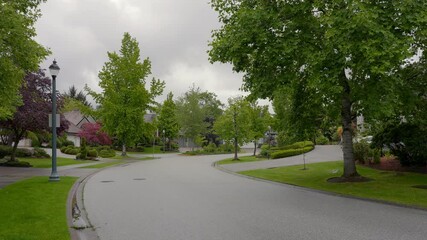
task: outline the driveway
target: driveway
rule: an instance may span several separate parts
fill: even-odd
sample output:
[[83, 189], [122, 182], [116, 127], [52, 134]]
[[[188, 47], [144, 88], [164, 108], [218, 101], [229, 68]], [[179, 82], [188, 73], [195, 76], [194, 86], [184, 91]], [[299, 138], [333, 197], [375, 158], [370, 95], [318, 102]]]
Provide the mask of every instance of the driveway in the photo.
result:
[[424, 240], [427, 235], [427, 211], [411, 209], [360, 200], [328, 195], [296, 187], [253, 180], [219, 171], [211, 166], [213, 162], [231, 156], [188, 156], [168, 155], [156, 160], [139, 162], [128, 165], [109, 168], [94, 175], [87, 183], [84, 189], [84, 202], [87, 213], [101, 240], [139, 240], [143, 239], [154, 240], [215, 240], [266, 240], [270, 239], [305, 240], [310, 239], [323, 240], [367, 239], [408, 240], [417, 239]]

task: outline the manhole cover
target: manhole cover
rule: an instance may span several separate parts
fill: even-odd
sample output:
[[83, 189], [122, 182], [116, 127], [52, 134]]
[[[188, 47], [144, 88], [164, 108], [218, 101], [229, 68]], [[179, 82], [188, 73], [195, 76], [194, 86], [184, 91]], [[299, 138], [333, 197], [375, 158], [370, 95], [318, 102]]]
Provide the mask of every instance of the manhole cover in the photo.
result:
[[106, 180], [104, 181], [100, 181], [103, 183], [110, 183], [115, 181], [110, 180]]
[[132, 180], [147, 180], [144, 178], [135, 178]]

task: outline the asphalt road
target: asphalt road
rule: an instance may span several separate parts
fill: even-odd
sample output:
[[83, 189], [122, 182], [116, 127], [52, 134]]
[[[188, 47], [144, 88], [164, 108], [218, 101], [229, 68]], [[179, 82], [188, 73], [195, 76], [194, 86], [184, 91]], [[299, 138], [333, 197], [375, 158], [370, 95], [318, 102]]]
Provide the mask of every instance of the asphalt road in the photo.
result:
[[258, 240], [279, 239], [294, 240], [298, 239], [333, 240], [357, 239], [395, 240], [427, 239], [427, 211], [418, 210], [329, 195], [290, 186], [258, 181], [226, 173], [212, 167], [212, 162], [222, 159], [226, 156], [189, 157], [168, 155], [161, 159], [136, 163], [122, 167], [114, 167], [97, 173], [86, 184], [84, 192], [84, 201], [87, 213], [101, 240], [182, 240]]

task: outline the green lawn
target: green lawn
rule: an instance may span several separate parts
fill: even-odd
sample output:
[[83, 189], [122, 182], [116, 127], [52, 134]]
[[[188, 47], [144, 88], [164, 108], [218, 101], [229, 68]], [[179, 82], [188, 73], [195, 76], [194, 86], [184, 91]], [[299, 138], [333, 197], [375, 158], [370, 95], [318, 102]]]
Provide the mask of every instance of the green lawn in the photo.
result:
[[[19, 161], [22, 161], [29, 162], [33, 167], [38, 168], [51, 168], [52, 163], [52, 159], [50, 158], [19, 158]], [[63, 166], [77, 164], [89, 163], [93, 163], [95, 161], [85, 160], [79, 160], [71, 159], [67, 158], [57, 157], [57, 166]]]
[[61, 177], [60, 182], [49, 182], [47, 176], [42, 177], [36, 177], [18, 182], [10, 185], [0, 190], [0, 239], [15, 240], [37, 240], [41, 239], [48, 240], [63, 240], [70, 239], [66, 216], [66, 202], [68, 194], [72, 186], [77, 179], [73, 177]]
[[218, 165], [229, 164], [239, 163], [248, 162], [258, 161], [267, 160], [267, 158], [258, 158], [254, 156], [245, 156], [243, 157], [239, 157], [239, 160], [233, 160], [233, 158], [230, 158], [222, 160], [217, 162]]
[[359, 173], [363, 176], [374, 180], [370, 182], [358, 183], [329, 183], [325, 180], [332, 177], [338, 177], [342, 175], [343, 162], [316, 163], [307, 165], [308, 170], [302, 170], [302, 165], [269, 169], [264, 169], [239, 172], [241, 174], [258, 178], [301, 186], [325, 191], [366, 198], [380, 200], [407, 205], [427, 208], [427, 189], [412, 188], [415, 185], [427, 185], [427, 175], [423, 174], [409, 173], [399, 173], [375, 170], [370, 168], [359, 166], [357, 168]]
[[86, 166], [84, 167], [80, 167], [83, 168], [103, 168], [116, 165], [126, 163], [124, 160], [116, 160], [118, 161], [105, 162], [93, 165]]

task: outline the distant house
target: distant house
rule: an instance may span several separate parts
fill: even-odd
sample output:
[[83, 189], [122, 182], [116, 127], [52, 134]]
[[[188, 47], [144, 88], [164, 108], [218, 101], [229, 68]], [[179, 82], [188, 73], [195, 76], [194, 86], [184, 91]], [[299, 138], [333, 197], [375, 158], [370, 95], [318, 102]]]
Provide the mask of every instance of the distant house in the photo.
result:
[[88, 123], [96, 123], [95, 119], [91, 116], [86, 116], [82, 114], [79, 110], [75, 110], [68, 112], [64, 113], [64, 117], [68, 120], [70, 124], [68, 129], [65, 131], [67, 134], [67, 139], [73, 142], [75, 146], [80, 146], [80, 138], [78, 134], [82, 129], [83, 124]]

